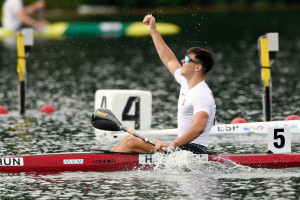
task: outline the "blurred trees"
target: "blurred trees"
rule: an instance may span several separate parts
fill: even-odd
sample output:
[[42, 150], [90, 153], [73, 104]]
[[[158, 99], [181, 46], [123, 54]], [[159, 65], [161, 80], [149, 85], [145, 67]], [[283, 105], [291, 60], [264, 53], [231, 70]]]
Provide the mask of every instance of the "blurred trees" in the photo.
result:
[[[47, 8], [76, 8], [79, 4], [98, 5], [114, 6], [121, 7], [143, 7], [166, 6], [176, 6], [197, 5], [244, 5], [267, 4], [280, 4], [287, 5], [296, 3], [300, 3], [299, 0], [59, 0], [61, 1], [55, 0], [45, 0], [47, 4]], [[32, 3], [37, 0], [23, 0], [25, 5]], [[0, 0], [0, 5], [3, 5], [4, 0]]]

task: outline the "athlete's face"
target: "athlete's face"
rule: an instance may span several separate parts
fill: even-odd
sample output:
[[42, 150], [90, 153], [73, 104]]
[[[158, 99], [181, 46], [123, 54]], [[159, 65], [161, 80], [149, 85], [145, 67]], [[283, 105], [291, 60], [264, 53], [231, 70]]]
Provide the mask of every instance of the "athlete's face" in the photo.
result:
[[201, 64], [195, 59], [195, 54], [188, 54], [190, 55], [186, 55], [184, 59], [180, 62], [182, 62], [182, 66], [181, 75], [185, 76], [187, 79], [187, 76], [191, 75], [195, 70], [195, 68], [198, 67], [196, 66]]

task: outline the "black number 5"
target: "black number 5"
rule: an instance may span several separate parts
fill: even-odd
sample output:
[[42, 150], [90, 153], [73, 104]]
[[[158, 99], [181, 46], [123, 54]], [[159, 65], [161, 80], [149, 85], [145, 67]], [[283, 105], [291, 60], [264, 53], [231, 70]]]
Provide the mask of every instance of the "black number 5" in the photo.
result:
[[280, 132], [284, 132], [284, 129], [274, 129], [274, 138], [275, 140], [278, 139], [280, 140], [280, 145], [278, 142], [274, 142], [274, 146], [277, 148], [283, 148], [285, 145], [285, 137], [282, 135], [280, 135]]

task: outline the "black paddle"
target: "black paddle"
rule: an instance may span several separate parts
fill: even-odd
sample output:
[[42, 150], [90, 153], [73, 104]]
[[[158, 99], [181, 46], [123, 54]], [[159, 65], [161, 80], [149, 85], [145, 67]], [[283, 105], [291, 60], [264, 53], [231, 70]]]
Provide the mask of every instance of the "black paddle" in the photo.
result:
[[156, 142], [153, 141], [138, 134], [131, 130], [129, 130], [121, 124], [121, 123], [112, 112], [108, 109], [101, 108], [96, 110], [95, 110], [93, 114], [92, 115], [92, 119], [91, 119], [93, 127], [97, 129], [111, 131], [123, 131], [128, 133], [143, 140], [148, 143], [152, 144], [152, 145], [156, 146]]

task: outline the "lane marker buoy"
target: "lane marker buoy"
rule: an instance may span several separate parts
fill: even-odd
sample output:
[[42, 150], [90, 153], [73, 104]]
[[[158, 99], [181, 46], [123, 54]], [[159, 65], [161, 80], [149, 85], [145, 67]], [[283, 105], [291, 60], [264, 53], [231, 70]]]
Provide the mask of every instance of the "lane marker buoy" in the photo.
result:
[[290, 115], [286, 117], [285, 120], [285, 121], [294, 120], [300, 120], [300, 117], [297, 115]]
[[234, 118], [231, 122], [230, 124], [236, 124], [243, 123], [247, 123], [247, 121], [243, 118], [237, 117], [239, 118]]
[[47, 105], [43, 105], [40, 109], [41, 114], [42, 113], [51, 114], [55, 112], [56, 111], [55, 107], [49, 104], [45, 104]]
[[7, 114], [8, 113], [7, 109], [3, 106], [0, 105], [0, 114]]

